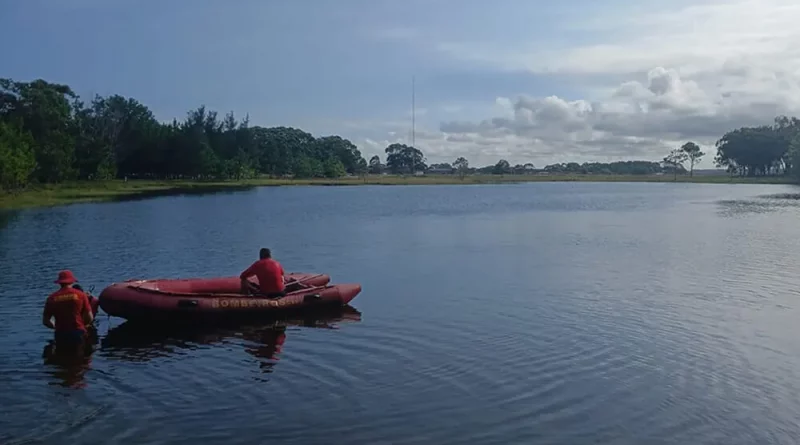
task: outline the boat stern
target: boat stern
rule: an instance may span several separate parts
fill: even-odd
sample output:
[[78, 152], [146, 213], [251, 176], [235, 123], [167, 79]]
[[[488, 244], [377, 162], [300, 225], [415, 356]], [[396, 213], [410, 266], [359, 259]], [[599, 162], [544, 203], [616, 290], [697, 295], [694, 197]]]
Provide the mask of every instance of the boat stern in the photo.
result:
[[337, 284], [336, 287], [338, 289], [340, 298], [343, 304], [347, 304], [351, 301], [361, 292], [362, 288], [360, 284], [354, 283], [348, 283], [344, 284]]

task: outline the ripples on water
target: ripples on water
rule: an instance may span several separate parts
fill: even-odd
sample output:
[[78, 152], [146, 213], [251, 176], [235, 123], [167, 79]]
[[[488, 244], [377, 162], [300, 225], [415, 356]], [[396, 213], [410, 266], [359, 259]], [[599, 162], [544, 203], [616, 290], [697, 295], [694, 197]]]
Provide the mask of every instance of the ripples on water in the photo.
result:
[[[0, 443], [267, 443], [549, 443], [700, 444], [795, 443], [800, 435], [798, 316], [799, 211], [792, 187], [673, 184], [564, 184], [446, 187], [285, 188], [27, 211], [0, 219], [0, 271], [6, 279], [0, 293], [0, 373], [2, 377]], [[323, 316], [189, 330], [152, 329], [101, 317], [93, 353], [88, 358], [68, 361], [47, 348], [49, 333], [39, 325], [41, 304], [56, 271], [67, 264], [88, 284], [102, 286], [128, 277], [233, 275], [248, 264], [262, 244], [271, 246], [287, 269], [331, 273], [334, 282], [357, 281], [365, 288], [349, 310]]]

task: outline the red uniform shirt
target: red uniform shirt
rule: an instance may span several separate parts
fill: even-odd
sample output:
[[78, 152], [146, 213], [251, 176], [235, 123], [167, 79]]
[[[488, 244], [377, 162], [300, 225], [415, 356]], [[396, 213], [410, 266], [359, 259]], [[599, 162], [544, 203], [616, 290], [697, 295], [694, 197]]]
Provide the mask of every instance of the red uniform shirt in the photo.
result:
[[83, 314], [85, 310], [91, 311], [90, 303], [86, 294], [76, 289], [70, 288], [62, 288], [48, 296], [44, 309], [46, 318], [55, 317], [55, 330], [59, 332], [81, 330], [86, 331], [86, 327], [83, 320]]
[[280, 263], [271, 258], [267, 258], [255, 262], [239, 276], [242, 280], [254, 275], [258, 278], [259, 285], [261, 292], [266, 294], [276, 292], [280, 292], [284, 290], [284, 271]]

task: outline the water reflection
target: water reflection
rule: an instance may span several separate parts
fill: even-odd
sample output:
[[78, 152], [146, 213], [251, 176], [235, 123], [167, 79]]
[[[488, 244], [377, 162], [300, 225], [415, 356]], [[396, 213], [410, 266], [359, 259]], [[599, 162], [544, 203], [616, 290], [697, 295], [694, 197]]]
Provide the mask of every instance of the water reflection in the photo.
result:
[[242, 184], [244, 185], [221, 185], [217, 186], [209, 185], [205, 185], [201, 187], [191, 187], [191, 186], [157, 190], [146, 190], [133, 194], [116, 196], [110, 199], [112, 202], [132, 202], [148, 200], [153, 198], [162, 197], [175, 197], [192, 196], [196, 197], [212, 195], [231, 195], [239, 193], [253, 191], [257, 187], [252, 185]]
[[89, 329], [85, 341], [81, 343], [68, 343], [51, 340], [45, 345], [42, 355], [47, 373], [53, 377], [52, 383], [69, 388], [82, 388], [86, 387], [85, 376], [86, 372], [91, 369], [91, 359], [99, 340], [96, 329]]
[[171, 326], [165, 325], [150, 326], [126, 321], [120, 325], [110, 329], [101, 342], [101, 354], [104, 358], [132, 362], [143, 362], [190, 352], [196, 349], [244, 340], [249, 343], [243, 348], [247, 353], [261, 360], [261, 367], [264, 372], [270, 372], [285, 341], [287, 326], [294, 326], [327, 329], [337, 329], [340, 322], [359, 322], [362, 314], [350, 305], [341, 308], [284, 318], [262, 319], [258, 321], [247, 320], [213, 324], [184, 324]]
[[16, 221], [19, 217], [19, 212], [13, 211], [0, 211], [0, 232], [12, 223]]
[[761, 196], [756, 199], [721, 200], [717, 202], [719, 215], [725, 217], [736, 217], [757, 214], [764, 214], [789, 209], [795, 209], [800, 208], [800, 200], [797, 199], [800, 195], [788, 194], [778, 194]]
[[794, 200], [800, 200], [800, 193], [780, 193], [776, 194], [769, 194], [760, 196], [761, 198], [768, 199]]

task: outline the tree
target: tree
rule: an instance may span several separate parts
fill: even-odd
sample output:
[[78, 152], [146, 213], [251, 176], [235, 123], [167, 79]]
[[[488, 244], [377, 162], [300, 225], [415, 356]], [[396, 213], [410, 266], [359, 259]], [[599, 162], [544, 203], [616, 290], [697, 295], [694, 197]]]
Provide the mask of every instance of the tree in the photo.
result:
[[[797, 159], [793, 157], [790, 151], [794, 142], [800, 134], [800, 119], [795, 117], [779, 116], [774, 119], [773, 129], [782, 140], [782, 142], [786, 150], [783, 156], [784, 174], [793, 174], [793, 167], [799, 165], [792, 161], [796, 161]], [[798, 177], [796, 173], [794, 177]]]
[[379, 155], [375, 155], [370, 158], [368, 170], [370, 174], [381, 174], [383, 169], [383, 167], [381, 163]]
[[679, 168], [683, 170], [684, 168], [682, 164], [688, 159], [688, 155], [681, 149], [677, 149], [671, 151], [663, 160], [664, 164], [670, 166], [674, 174], [674, 180], [677, 180], [677, 173]]
[[6, 191], [18, 190], [26, 186], [36, 167], [36, 163], [33, 148], [33, 138], [19, 127], [8, 124], [0, 121], [0, 187]]
[[357, 176], [365, 177], [368, 171], [368, 168], [366, 160], [363, 157], [359, 157], [354, 172]]
[[385, 152], [387, 155], [386, 167], [393, 173], [413, 173], [420, 170], [424, 171], [428, 168], [425, 163], [425, 158], [422, 152], [416, 148], [401, 144], [395, 143], [386, 147]]
[[649, 161], [616, 161], [609, 163], [603, 163], [595, 162], [579, 164], [574, 162], [548, 165], [544, 167], [544, 171], [554, 173], [589, 174], [604, 174], [608, 175], [612, 174], [627, 175], [648, 175], [663, 172], [664, 170], [661, 163]]
[[325, 158], [332, 156], [336, 157], [344, 167], [346, 173], [356, 174], [360, 167], [359, 164], [363, 159], [359, 150], [352, 142], [339, 136], [326, 136], [315, 140], [315, 149], [317, 150], [316, 157]]
[[344, 176], [347, 174], [345, 167], [339, 159], [331, 157], [326, 160], [323, 165], [323, 169], [325, 177], [332, 178], [336, 178]]
[[[83, 179], [93, 178], [100, 179], [108, 179], [118, 175], [125, 176], [138, 174], [148, 163], [148, 158], [158, 158], [157, 153], [153, 153], [153, 144], [160, 126], [150, 109], [133, 99], [114, 95], [106, 98], [96, 95], [89, 107], [84, 107], [82, 102], [76, 100], [74, 106], [75, 114], [76, 162], [79, 177]], [[234, 143], [225, 154], [227, 158], [237, 156], [237, 148]], [[232, 113], [226, 116], [225, 125], [231, 125]]]
[[796, 181], [800, 182], [800, 168], [797, 167], [800, 166], [800, 134], [794, 136], [790, 143], [789, 148], [787, 151], [787, 158], [793, 167], [791, 171], [792, 176], [794, 177]]
[[493, 168], [492, 173], [496, 175], [501, 175], [509, 173], [511, 171], [511, 167], [508, 161], [501, 159], [501, 160], [497, 162]]
[[74, 126], [72, 101], [78, 97], [67, 85], [49, 83], [41, 79], [30, 82], [17, 82], [10, 79], [0, 79], [0, 119], [19, 126], [33, 138], [33, 150], [36, 162], [35, 178], [41, 182], [56, 183], [75, 177], [75, 143], [73, 133]]
[[693, 170], [694, 166], [704, 155], [699, 146], [693, 142], [687, 142], [681, 147], [681, 151], [685, 153], [687, 158], [690, 163], [690, 177], [694, 176], [693, 175]]
[[459, 177], [463, 180], [469, 168], [469, 164], [466, 158], [460, 157], [454, 161], [453, 166], [458, 173]]
[[439, 163], [437, 164], [431, 164], [429, 167], [430, 170], [436, 169], [440, 170], [451, 171], [453, 170], [453, 166], [451, 164], [447, 163]]
[[293, 165], [305, 165], [303, 160], [298, 161], [299, 158], [310, 158], [315, 159], [321, 163], [327, 156], [321, 156], [320, 144], [315, 144], [315, 138], [310, 133], [291, 127], [278, 127], [266, 128], [256, 127], [260, 134], [258, 150], [259, 160], [262, 173], [279, 176], [293, 174], [298, 175], [293, 170]]
[[291, 168], [296, 178], [314, 178], [323, 177], [325, 174], [324, 166], [322, 162], [317, 159], [302, 155], [294, 158]]
[[772, 127], [768, 126], [746, 127], [733, 130], [722, 136], [716, 143], [717, 153], [715, 160], [717, 166], [734, 167], [740, 175], [755, 176], [773, 174], [780, 171], [785, 170], [785, 159], [789, 146], [789, 141]]

